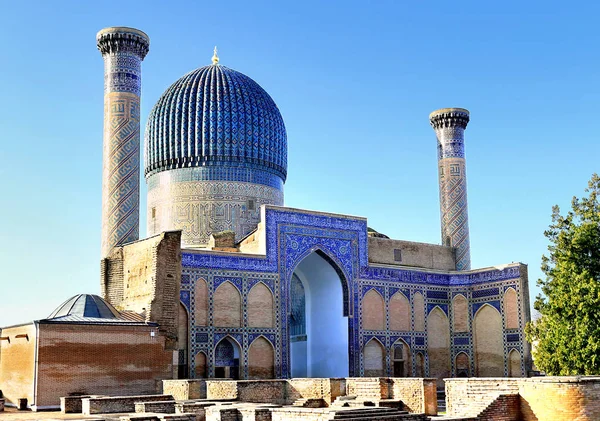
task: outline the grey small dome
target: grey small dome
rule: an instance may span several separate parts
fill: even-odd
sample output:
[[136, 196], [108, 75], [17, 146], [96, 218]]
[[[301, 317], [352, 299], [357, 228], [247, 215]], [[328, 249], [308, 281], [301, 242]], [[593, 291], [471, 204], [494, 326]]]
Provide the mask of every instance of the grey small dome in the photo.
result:
[[80, 294], [70, 298], [58, 307], [47, 319], [55, 319], [66, 316], [75, 316], [83, 318], [108, 319], [119, 319], [120, 315], [118, 311], [102, 298], [100, 296], [89, 294]]

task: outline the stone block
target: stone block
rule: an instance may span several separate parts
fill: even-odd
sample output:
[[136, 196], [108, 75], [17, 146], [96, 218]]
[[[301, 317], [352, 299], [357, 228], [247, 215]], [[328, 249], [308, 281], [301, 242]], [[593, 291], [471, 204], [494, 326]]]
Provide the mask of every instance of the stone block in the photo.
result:
[[82, 413], [86, 415], [108, 413], [120, 413], [135, 412], [135, 406], [136, 402], [152, 402], [173, 400], [172, 395], [141, 395], [137, 396], [121, 396], [92, 398], [82, 398]]

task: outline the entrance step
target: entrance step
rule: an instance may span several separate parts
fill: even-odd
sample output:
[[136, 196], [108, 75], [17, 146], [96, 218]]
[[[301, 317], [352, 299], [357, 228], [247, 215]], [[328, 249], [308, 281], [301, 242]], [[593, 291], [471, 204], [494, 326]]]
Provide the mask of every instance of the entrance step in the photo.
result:
[[349, 421], [353, 420], [380, 420], [391, 420], [398, 419], [398, 417], [408, 414], [408, 412], [399, 410], [394, 408], [376, 407], [374, 408], [366, 408], [346, 409], [336, 410], [334, 416], [329, 419]]
[[441, 388], [437, 388], [437, 402], [438, 412], [446, 412], [446, 398], [445, 389]]
[[324, 399], [320, 398], [300, 398], [293, 402], [292, 405], [297, 407], [312, 408], [322, 408], [327, 407], [327, 404]]

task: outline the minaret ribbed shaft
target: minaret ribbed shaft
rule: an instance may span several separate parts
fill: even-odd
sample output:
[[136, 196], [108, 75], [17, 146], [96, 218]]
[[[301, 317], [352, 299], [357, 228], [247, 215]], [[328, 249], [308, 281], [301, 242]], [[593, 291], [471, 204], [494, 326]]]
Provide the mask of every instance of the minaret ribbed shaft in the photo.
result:
[[149, 50], [149, 37], [144, 33], [136, 29], [124, 27], [109, 27], [97, 33], [97, 46], [104, 58], [104, 122], [103, 145], [102, 228], [102, 243], [101, 247], [102, 257], [106, 257], [114, 247], [135, 240], [139, 239], [139, 192], [140, 152], [140, 104], [141, 82], [141, 63]]
[[460, 108], [445, 108], [432, 112], [429, 117], [430, 122], [436, 133], [437, 139], [440, 198], [442, 244], [456, 248], [456, 270], [469, 270], [471, 266], [470, 259], [470, 247], [468, 217], [466, 165], [464, 150], [464, 132], [470, 119], [468, 110]]

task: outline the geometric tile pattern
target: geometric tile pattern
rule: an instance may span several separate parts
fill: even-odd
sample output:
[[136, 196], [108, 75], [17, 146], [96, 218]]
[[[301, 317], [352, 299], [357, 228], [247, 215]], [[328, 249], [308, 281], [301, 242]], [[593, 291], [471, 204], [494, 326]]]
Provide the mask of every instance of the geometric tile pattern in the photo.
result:
[[[513, 348], [525, 355], [523, 332], [525, 321], [524, 289], [519, 266], [510, 266], [467, 273], [454, 272], [450, 273], [429, 272], [423, 269], [385, 267], [368, 264], [366, 219], [268, 206], [262, 208], [261, 220], [265, 223], [266, 256], [216, 254], [212, 252], [182, 250], [182, 274], [191, 281], [182, 284], [182, 293], [194, 294], [196, 279], [203, 278], [209, 284], [209, 297], [218, 284], [228, 280], [237, 286], [244, 300], [249, 289], [258, 281], [263, 282], [273, 292], [274, 306], [277, 315], [274, 327], [266, 329], [251, 328], [244, 324], [239, 328], [198, 327], [190, 319], [191, 358], [200, 350], [213, 359], [216, 345], [224, 336], [229, 336], [239, 343], [242, 355], [240, 361], [246, 361], [248, 348], [253, 339], [262, 335], [273, 345], [275, 352], [275, 377], [286, 378], [290, 376], [290, 355], [292, 278], [295, 268], [310, 253], [317, 250], [325, 256], [339, 274], [343, 289], [344, 313], [348, 317], [349, 361], [349, 376], [361, 376], [364, 372], [361, 350], [368, 341], [375, 338], [389, 351], [398, 340], [406, 343], [414, 356], [419, 352], [424, 356], [426, 376], [428, 372], [427, 332], [415, 331], [415, 295], [421, 294], [424, 302], [425, 324], [427, 329], [427, 315], [437, 307], [447, 316], [449, 321], [453, 320], [452, 299], [458, 294], [463, 295], [469, 303], [467, 332], [455, 332], [450, 321], [452, 369], [455, 373], [455, 356], [464, 351], [474, 365], [474, 354], [472, 332], [473, 318], [477, 309], [487, 303], [500, 311], [505, 326], [503, 296], [507, 288], [513, 288], [517, 292], [519, 313], [519, 329], [502, 329], [506, 357]], [[386, 315], [386, 330], [374, 331], [362, 329], [362, 316], [361, 299], [371, 289], [375, 289], [384, 299]], [[400, 290], [411, 302], [410, 331], [389, 331], [389, 301]], [[413, 375], [417, 373], [417, 359], [413, 357], [411, 368]], [[194, 296], [185, 305], [194, 307]], [[521, 374], [525, 374], [525, 365], [523, 361]], [[504, 370], [508, 374], [508, 362]], [[247, 310], [243, 303], [245, 318]]]
[[214, 180], [210, 181], [175, 181], [173, 175], [179, 175], [181, 179], [188, 179], [192, 177], [183, 177], [185, 172], [194, 172], [199, 168], [183, 168], [153, 174], [147, 178], [153, 180], [152, 187], [148, 189], [147, 202], [147, 231], [149, 236], [171, 230], [182, 230], [182, 247], [194, 247], [207, 246], [211, 233], [228, 230], [235, 231], [236, 240], [240, 240], [256, 227], [260, 220], [260, 206], [264, 204], [283, 205], [283, 191], [263, 184], [244, 182]]
[[140, 111], [141, 63], [149, 49], [149, 39], [143, 32], [129, 28], [108, 28], [99, 32], [97, 37], [98, 47], [104, 59], [104, 117], [103, 150], [102, 250], [102, 257], [107, 256], [114, 247], [135, 240], [139, 239], [139, 194], [140, 140]]
[[441, 220], [441, 230], [442, 244], [456, 248], [456, 261], [457, 270], [470, 270], [470, 248], [468, 218], [466, 166], [464, 152], [464, 132], [469, 121], [469, 111], [462, 109], [454, 108], [435, 111], [430, 116], [430, 122], [436, 133], [437, 138]]
[[287, 173], [287, 138], [283, 119], [275, 103], [266, 91], [248, 76], [219, 64], [214, 64], [196, 69], [185, 75], [168, 88], [150, 112], [146, 128], [145, 141], [145, 175], [176, 168], [213, 166], [228, 167], [242, 164], [274, 174], [285, 181]]

